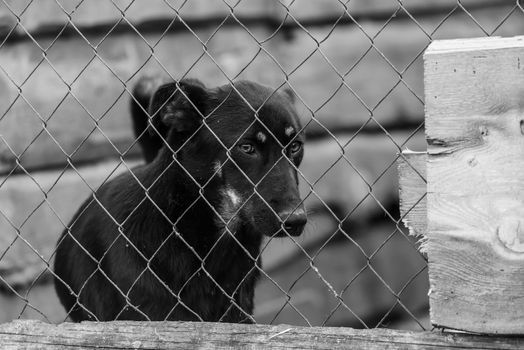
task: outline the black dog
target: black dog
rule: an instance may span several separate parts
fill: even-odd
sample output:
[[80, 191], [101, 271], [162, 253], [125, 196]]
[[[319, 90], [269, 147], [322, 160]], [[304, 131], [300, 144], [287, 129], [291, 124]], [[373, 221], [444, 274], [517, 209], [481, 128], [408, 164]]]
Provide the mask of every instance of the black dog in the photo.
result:
[[[149, 158], [158, 153], [151, 162], [120, 175], [102, 186], [80, 208], [58, 242], [55, 264], [57, 294], [73, 321], [126, 319], [131, 320], [194, 320], [236, 322], [252, 322], [254, 286], [260, 272], [260, 246], [263, 235], [274, 236], [300, 235], [306, 222], [306, 217], [298, 191], [297, 169], [303, 157], [303, 133], [290, 96], [247, 81], [210, 89], [194, 79], [168, 84], [157, 89], [150, 101], [151, 128], [158, 137], [152, 144], [141, 144], [150, 151]], [[135, 91], [140, 95], [138, 102], [144, 105], [149, 99], [143, 81]], [[134, 117], [148, 121], [148, 115], [135, 105], [133, 109]], [[147, 123], [137, 128], [138, 133], [146, 127]]]

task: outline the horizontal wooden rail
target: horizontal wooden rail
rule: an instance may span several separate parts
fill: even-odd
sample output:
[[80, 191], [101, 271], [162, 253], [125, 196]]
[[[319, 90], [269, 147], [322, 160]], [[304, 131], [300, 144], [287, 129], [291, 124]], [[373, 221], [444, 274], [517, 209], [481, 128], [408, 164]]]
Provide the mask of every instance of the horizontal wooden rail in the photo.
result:
[[65, 348], [88, 349], [93, 348], [116, 349], [228, 349], [237, 347], [255, 349], [385, 349], [444, 349], [522, 349], [524, 345], [524, 338], [509, 338], [478, 336], [465, 334], [432, 332], [415, 332], [381, 329], [359, 330], [350, 328], [312, 327], [296, 327], [285, 325], [249, 325], [214, 323], [172, 322], [118, 322], [100, 323], [86, 322], [78, 324], [66, 323], [56, 325], [33, 321], [15, 321], [0, 326], [0, 343], [3, 349], [23, 348], [28, 349], [60, 349]]
[[[395, 2], [372, 0], [357, 2], [350, 2], [345, 6], [337, 1], [323, 2], [304, 0], [298, 5], [288, 1], [280, 3], [271, 1], [249, 0], [240, 1], [233, 7], [222, 1], [212, 2], [201, 0], [192, 0], [180, 6], [172, 2], [169, 6], [164, 0], [153, 0], [130, 4], [126, 1], [113, 1], [93, 0], [80, 4], [76, 2], [59, 4], [52, 0], [41, 0], [28, 5], [27, 2], [10, 0], [0, 3], [0, 38], [12, 43], [27, 40], [54, 39], [58, 34], [62, 37], [75, 36], [78, 28], [86, 35], [103, 35], [110, 31], [114, 33], [135, 33], [133, 27], [144, 33], [166, 28], [174, 32], [185, 31], [187, 26], [195, 28], [238, 25], [239, 22], [248, 27], [259, 25], [287, 30], [301, 27], [330, 26], [336, 21], [338, 25], [353, 25], [365, 21], [386, 22], [395, 12], [395, 17], [400, 18], [431, 16], [448, 13], [457, 7], [456, 0], [441, 0], [437, 2], [429, 2], [421, 0], [413, 0], [403, 6], [404, 10]], [[514, 0], [462, 0], [464, 7], [469, 11], [514, 4]], [[183, 18], [183, 23], [172, 19], [178, 15]], [[343, 16], [346, 7], [351, 16]], [[76, 28], [71, 25], [64, 27], [70, 20]], [[127, 20], [122, 20], [124, 14]]]

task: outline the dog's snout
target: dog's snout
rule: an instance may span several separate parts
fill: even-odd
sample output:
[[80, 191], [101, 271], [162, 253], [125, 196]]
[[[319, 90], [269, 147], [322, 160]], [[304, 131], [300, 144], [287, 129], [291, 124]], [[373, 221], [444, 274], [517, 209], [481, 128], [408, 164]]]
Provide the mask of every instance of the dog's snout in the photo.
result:
[[305, 225], [307, 222], [307, 216], [304, 209], [298, 209], [294, 211], [284, 211], [279, 214], [281, 220], [283, 224], [284, 228], [286, 232], [293, 236], [297, 236], [301, 234]]

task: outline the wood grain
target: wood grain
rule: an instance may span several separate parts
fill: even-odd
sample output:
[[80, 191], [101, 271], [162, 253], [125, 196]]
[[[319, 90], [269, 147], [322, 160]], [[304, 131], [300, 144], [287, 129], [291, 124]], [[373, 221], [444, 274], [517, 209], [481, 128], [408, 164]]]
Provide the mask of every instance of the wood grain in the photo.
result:
[[409, 230], [411, 235], [422, 238], [427, 235], [427, 187], [426, 172], [427, 152], [419, 152], [403, 151], [397, 162], [399, 181], [399, 194], [400, 212], [403, 223]]
[[97, 323], [85, 322], [78, 324], [64, 323], [60, 325], [47, 324], [36, 321], [16, 321], [11, 323], [0, 325], [0, 341], [4, 349], [17, 349], [21, 347], [28, 349], [61, 349], [71, 347], [82, 349], [101, 347], [108, 349], [135, 348], [156, 349], [227, 349], [241, 347], [253, 349], [371, 349], [440, 349], [444, 348], [465, 349], [518, 349], [524, 346], [524, 340], [516, 338], [484, 337], [460, 334], [445, 334], [433, 332], [412, 332], [381, 329], [365, 330], [357, 330], [349, 328], [307, 328], [282, 325], [277, 326], [259, 325], [244, 325], [213, 323], [167, 322], [119, 322]]
[[[134, 26], [139, 26], [145, 22], [166, 19], [173, 20], [179, 14], [185, 21], [213, 19], [225, 19], [230, 13], [232, 7], [236, 16], [243, 18], [257, 17], [264, 18], [273, 14], [275, 9], [271, 1], [263, 0], [245, 0], [230, 3], [219, 1], [195, 0], [188, 1], [176, 0], [165, 1], [161, 0], [150, 0], [146, 2], [125, 0], [104, 1], [106, 0], [74, 1], [66, 1], [58, 3], [53, 0], [41, 0], [33, 2], [26, 0], [7, 0], [0, 5], [0, 17], [5, 26], [10, 29], [8, 23], [12, 26], [17, 23], [16, 15], [22, 14], [19, 28], [15, 28], [15, 32], [24, 35], [26, 31], [33, 34], [53, 28], [59, 28], [68, 23], [68, 14], [70, 14], [72, 23], [76, 26], [82, 28], [87, 28], [95, 26], [108, 26], [109, 28], [118, 23], [125, 25], [129, 22]], [[126, 20], [122, 20], [124, 12]]]
[[522, 99], [524, 88], [524, 37], [509, 38], [491, 38], [437, 42], [429, 47], [425, 54], [426, 132], [428, 144], [427, 176], [428, 184], [427, 212], [428, 218], [428, 234], [427, 249], [429, 258], [431, 319], [433, 323], [441, 326], [486, 333], [524, 334], [524, 235], [522, 230], [524, 213], [524, 117]]

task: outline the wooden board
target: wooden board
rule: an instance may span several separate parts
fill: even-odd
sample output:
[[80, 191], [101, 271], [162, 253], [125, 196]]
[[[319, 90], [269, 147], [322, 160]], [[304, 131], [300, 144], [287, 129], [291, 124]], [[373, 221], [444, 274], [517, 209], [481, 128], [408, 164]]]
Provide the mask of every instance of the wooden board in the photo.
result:
[[429, 47], [425, 55], [426, 131], [428, 146], [427, 178], [428, 184], [427, 212], [428, 220], [428, 234], [427, 249], [429, 257], [431, 320], [435, 325], [485, 333], [524, 334], [524, 234], [522, 230], [524, 213], [524, 119], [522, 98], [524, 90], [524, 37], [509, 38], [490, 38], [436, 42]]
[[46, 274], [47, 267], [54, 253], [57, 239], [80, 205], [87, 197], [92, 189], [96, 189], [108, 178], [112, 175], [124, 171], [127, 167], [117, 162], [110, 162], [87, 167], [81, 167], [75, 170], [57, 171], [35, 173], [30, 176], [24, 175], [15, 176], [0, 179], [0, 257], [0, 272], [2, 289], [9, 289], [4, 283], [15, 288], [29, 284], [42, 274]]
[[[0, 22], [5, 29], [3, 34], [7, 33], [17, 22], [15, 15], [23, 14], [20, 21], [21, 25], [15, 28], [15, 32], [24, 35], [27, 31], [33, 34], [60, 28], [68, 23], [68, 14], [71, 14], [71, 21], [74, 25], [83, 29], [96, 26], [110, 28], [119, 22], [125, 26], [129, 23], [136, 26], [153, 21], [172, 20], [179, 15], [186, 21], [204, 21], [208, 19], [224, 20], [230, 13], [232, 7], [236, 16], [243, 18], [250, 18], [254, 17], [265, 18], [274, 14], [274, 7], [271, 1], [264, 0], [220, 1], [194, 0], [187, 1], [179, 0], [164, 1], [160, 0], [139, 1], [123, 0], [96, 0], [82, 1], [78, 0], [57, 2], [53, 0], [40, 0], [32, 2], [28, 0], [7, 0], [0, 5]], [[126, 16], [124, 20], [122, 13]]]
[[[188, 1], [178, 0], [150, 0], [145, 3], [141, 1], [121, 0], [93, 0], [81, 2], [80, 0], [57, 2], [53, 0], [40, 0], [32, 2], [28, 0], [8, 0], [0, 3], [0, 34], [7, 34], [13, 27], [19, 35], [25, 35], [27, 31], [33, 34], [62, 27], [68, 22], [68, 13], [75, 26], [85, 28], [97, 26], [110, 28], [117, 23], [126, 26], [128, 22], [138, 27], [146, 23], [168, 21], [179, 15], [187, 22], [213, 20], [219, 23], [233, 11], [236, 17], [247, 23], [252, 19], [265, 20], [270, 25], [280, 22], [288, 12], [293, 18], [289, 16], [285, 19], [288, 25], [294, 25], [295, 21], [332, 23], [344, 13], [346, 6], [351, 15], [358, 18], [388, 18], [401, 6], [394, 1], [368, 0], [352, 1], [345, 5], [336, 0], [327, 0], [320, 3], [316, 1], [302, 0], [298, 3], [289, 0], [278, 2], [267, 0], [219, 1], [195, 0]], [[421, 0], [409, 0], [403, 2], [403, 7], [412, 15], [416, 16], [420, 13], [448, 12], [456, 6], [456, 0], [443, 0], [428, 2]], [[512, 0], [463, 0], [462, 4], [467, 8], [512, 4]], [[15, 27], [17, 21], [15, 14], [21, 17], [21, 26]], [[122, 20], [122, 12], [124, 12], [126, 20]]]
[[60, 325], [47, 324], [36, 321], [16, 321], [11, 323], [0, 325], [0, 341], [5, 349], [17, 349], [22, 347], [26, 349], [62, 349], [66, 347], [74, 347], [78, 349], [101, 347], [109, 349], [122, 348], [173, 349], [226, 349], [243, 347], [253, 349], [287, 349], [291, 347], [299, 349], [400, 349], [440, 349], [444, 348], [465, 349], [518, 349], [524, 346], [524, 340], [516, 338], [486, 337], [458, 334], [446, 334], [435, 332], [412, 332], [381, 329], [367, 330], [357, 330], [349, 328], [322, 328], [257, 325], [240, 325], [216, 323], [164, 322], [119, 322], [97, 323], [85, 322], [78, 324], [65, 323]]
[[[405, 15], [404, 9], [412, 16], [417, 17], [430, 14], [434, 15], [438, 13], [449, 13], [458, 3], [454, 0], [442, 0], [432, 1], [408, 0], [401, 3], [394, 1], [372, 0], [366, 0], [350, 1], [346, 3], [335, 0], [328, 0], [320, 2], [313, 0], [302, 0], [298, 2], [290, 0], [281, 1], [282, 5], [282, 12], [286, 12], [284, 6], [288, 7], [290, 16], [286, 19], [288, 23], [296, 20], [301, 21], [322, 22], [333, 21], [343, 15], [347, 7], [347, 11], [356, 21], [387, 19], [395, 13], [399, 16]], [[506, 5], [511, 4], [511, 0], [494, 1], [492, 0], [467, 0], [460, 3], [467, 9]], [[349, 16], [346, 15], [342, 17], [349, 21]]]
[[423, 239], [427, 234], [427, 176], [426, 172], [427, 152], [421, 152], [403, 151], [397, 162], [399, 181], [399, 207], [402, 220], [404, 224], [409, 230], [411, 235]]
[[[155, 47], [155, 58], [151, 58], [151, 52], [146, 42], [136, 35], [110, 36], [100, 43], [101, 37], [90, 38], [90, 43], [78, 37], [55, 42], [47, 52], [47, 60], [43, 60], [41, 49], [34, 44], [25, 42], [3, 47], [0, 53], [0, 63], [4, 73], [0, 73], [0, 108], [2, 137], [0, 141], [0, 173], [12, 170], [18, 155], [21, 164], [29, 168], [38, 168], [65, 164], [69, 154], [73, 161], [84, 162], [99, 158], [137, 154], [137, 149], [128, 149], [134, 143], [129, 112], [130, 93], [135, 83], [137, 70], [141, 68], [140, 75], [164, 70], [157, 60], [166, 65], [169, 73], [178, 78], [186, 75], [204, 79], [211, 87], [227, 81], [221, 70], [233, 77], [250, 62], [243, 76], [263, 83], [272, 78], [267, 55], [260, 54], [251, 62], [258, 50], [258, 44], [244, 31], [224, 29], [208, 42], [208, 52], [217, 63], [204, 54], [201, 42], [189, 32], [167, 37]], [[199, 30], [200, 40], [208, 40], [213, 30]], [[152, 34], [144, 38], [152, 43], [159, 39], [160, 34]], [[253, 30], [254, 35], [264, 36], [266, 31]], [[48, 40], [41, 44], [47, 47], [52, 43]], [[91, 45], [97, 45], [96, 55]], [[20, 95], [17, 87], [23, 83]]]
[[264, 272], [271, 273], [279, 270], [284, 266], [294, 260], [299, 256], [303, 254], [304, 250], [308, 250], [312, 246], [321, 244], [338, 231], [338, 223], [334, 217], [327, 211], [312, 212], [308, 217], [308, 223], [301, 238], [295, 238], [277, 239], [265, 238], [262, 247], [261, 253]]
[[[0, 73], [0, 128], [3, 137], [0, 141], [0, 172], [9, 172], [16, 163], [16, 155], [22, 154], [20, 163], [31, 169], [65, 164], [69, 153], [73, 161], [84, 162], [106, 157], [118, 157], [120, 153], [137, 154], [136, 148], [128, 149], [133, 142], [128, 111], [129, 93], [136, 79], [135, 74], [140, 67], [139, 75], [166, 70], [176, 78], [186, 75], [199, 78], [210, 86], [227, 83], [226, 76], [232, 79], [241, 72], [239, 78], [251, 79], [276, 88], [285, 82], [287, 73], [290, 85], [296, 90], [298, 98], [297, 107], [309, 133], [316, 135], [327, 135], [326, 129], [332, 132], [353, 132], [368, 122], [366, 128], [382, 132], [370, 116], [387, 128], [414, 128], [422, 121], [423, 111], [422, 63], [420, 55], [430, 40], [411, 20], [391, 21], [375, 40], [373, 49], [369, 40], [359, 27], [340, 25], [332, 32], [330, 26], [310, 28], [307, 33], [301, 29], [292, 30], [289, 42], [283, 33], [264, 43], [264, 47], [283, 68], [284, 73], [268, 54], [259, 51], [259, 43], [271, 35], [273, 31], [261, 25], [250, 30], [256, 41], [244, 29], [230, 27], [221, 29], [207, 44], [207, 55], [193, 34], [185, 31], [165, 36], [155, 48], [155, 56], [151, 57], [150, 49], [137, 34], [109, 35], [97, 48], [98, 57], [94, 57], [93, 48], [83, 39], [77, 36], [55, 42], [47, 52], [48, 61], [42, 61], [42, 52], [34, 43], [26, 42], [3, 46], [0, 52], [0, 64], [6, 73]], [[464, 12], [455, 12], [433, 35], [438, 38], [463, 37], [483, 35], [482, 31]], [[506, 7], [485, 11], [478, 10], [472, 12], [478, 22], [489, 30], [495, 28], [512, 8]], [[516, 15], [507, 19], [497, 32], [504, 36], [524, 32], [524, 22]], [[436, 16], [424, 18], [420, 23], [426, 31], [433, 31], [442, 19]], [[198, 27], [194, 30], [201, 41], [209, 39], [215, 29]], [[384, 24], [366, 21], [364, 29], [370, 36], [378, 32]], [[159, 32], [145, 35], [145, 39], [152, 45], [161, 38]], [[29, 75], [29, 79], [22, 87], [22, 97], [18, 93], [18, 88], [12, 83], [21, 84]], [[102, 36], [89, 36], [90, 44], [97, 45]], [[41, 39], [40, 43], [45, 48], [51, 44], [50, 39]], [[340, 75], [346, 73], [352, 65], [356, 65], [344, 78], [345, 87]], [[65, 82], [72, 85], [70, 96]], [[315, 40], [322, 41], [319, 52]], [[43, 130], [43, 121], [47, 121], [47, 131]], [[402, 82], [396, 70], [402, 73]], [[318, 51], [305, 60], [314, 50]], [[358, 99], [349, 89], [358, 94]]]
[[17, 290], [16, 293], [12, 293], [0, 292], [0, 308], [2, 311], [0, 314], [0, 324], [17, 319], [23, 319], [40, 320], [52, 323], [62, 323], [66, 318], [66, 312], [59, 300], [55, 290], [54, 283], [49, 279], [47, 283], [37, 284], [30, 289], [26, 288]]
[[[371, 224], [358, 229], [346, 224], [345, 229], [347, 237], [340, 233], [330, 243], [308, 248], [283, 265], [262, 277], [257, 287], [255, 295], [255, 317], [257, 322], [277, 324], [344, 326], [359, 328], [391, 327], [391, 320], [406, 320], [405, 327], [416, 330], [431, 329], [428, 318], [428, 282], [426, 262], [418, 251], [414, 241], [406, 238], [407, 233], [395, 230], [395, 224], [386, 222]], [[329, 236], [322, 239], [324, 244]], [[396, 293], [400, 294], [397, 300]]]

